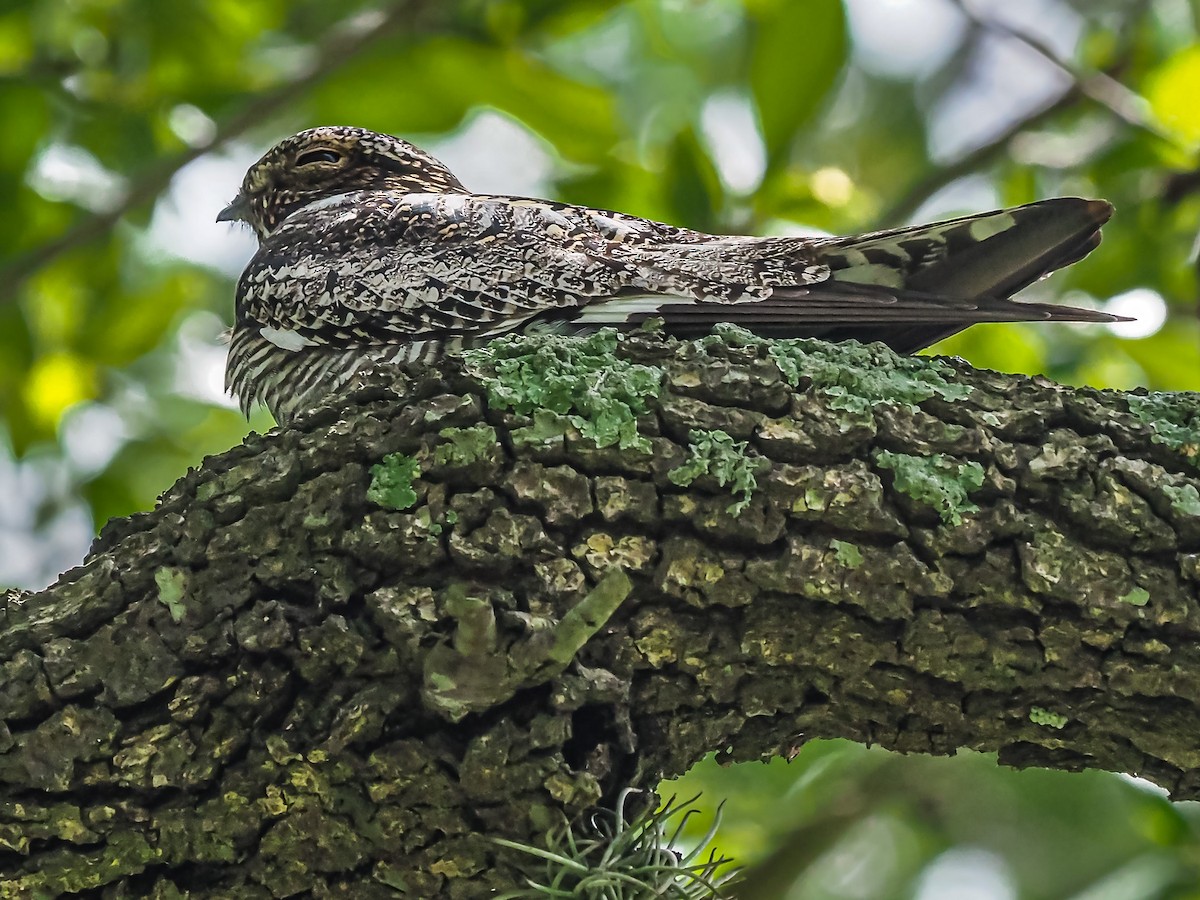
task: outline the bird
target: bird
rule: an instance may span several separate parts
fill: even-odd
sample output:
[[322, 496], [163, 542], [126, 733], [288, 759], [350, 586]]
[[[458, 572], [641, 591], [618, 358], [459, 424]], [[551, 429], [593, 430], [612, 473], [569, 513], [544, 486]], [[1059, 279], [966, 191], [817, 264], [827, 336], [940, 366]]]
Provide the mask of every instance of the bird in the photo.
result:
[[234, 200], [220, 212], [217, 222], [243, 222], [253, 229], [260, 245], [238, 281], [225, 380], [246, 414], [261, 401], [281, 425], [340, 394], [361, 369], [430, 360], [515, 332], [588, 333], [604, 327], [630, 329], [656, 318], [665, 332], [685, 339], [705, 335], [718, 323], [733, 323], [764, 337], [880, 341], [901, 354], [912, 354], [975, 323], [1027, 321], [1112, 322], [1120, 318], [1090, 309], [1016, 301], [1011, 296], [1039, 279], [1084, 257], [1097, 246], [1113, 207], [1103, 200], [1063, 197], [938, 222], [844, 237], [764, 237], [711, 234], [610, 210], [539, 199], [470, 192], [436, 157], [399, 138], [355, 127], [323, 126], [302, 131], [277, 143], [249, 168]]

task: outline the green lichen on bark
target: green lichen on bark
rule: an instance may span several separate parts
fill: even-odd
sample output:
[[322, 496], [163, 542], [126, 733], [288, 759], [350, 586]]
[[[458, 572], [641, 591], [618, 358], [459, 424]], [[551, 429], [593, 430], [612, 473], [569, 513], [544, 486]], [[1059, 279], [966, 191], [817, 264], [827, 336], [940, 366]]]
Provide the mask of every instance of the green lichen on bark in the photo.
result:
[[1137, 607], [1143, 607], [1150, 601], [1150, 593], [1145, 588], [1137, 587], [1119, 598], [1120, 602]]
[[650, 451], [650, 441], [638, 432], [637, 417], [648, 410], [647, 399], [658, 395], [663, 373], [661, 368], [634, 363], [617, 355], [620, 337], [614, 329], [603, 329], [582, 339], [556, 335], [513, 335], [497, 339], [480, 348], [463, 352], [467, 370], [483, 384], [492, 408], [511, 409], [524, 415], [543, 414], [539, 420], [543, 428], [556, 424], [545, 412], [560, 417], [601, 448], [612, 446]]
[[44, 900], [98, 889], [123, 876], [136, 875], [162, 860], [162, 850], [151, 845], [147, 837], [134, 834], [123, 834], [109, 842], [103, 849], [74, 858], [51, 862], [43, 871], [11, 881], [0, 883], [0, 898], [15, 900]]
[[158, 594], [158, 599], [168, 610], [174, 622], [181, 622], [185, 614], [185, 607], [182, 601], [184, 596], [186, 583], [186, 574], [183, 570], [165, 567], [161, 567], [155, 571], [155, 578]]
[[1182, 484], [1178, 485], [1166, 484], [1160, 484], [1159, 489], [1170, 501], [1172, 510], [1180, 515], [1200, 517], [1200, 492], [1194, 484]]
[[1200, 394], [1174, 394], [1151, 393], [1143, 395], [1133, 394], [1126, 396], [1130, 412], [1152, 430], [1151, 440], [1179, 453], [1195, 466], [1200, 467]]
[[467, 427], [453, 427], [442, 429], [438, 435], [446, 441], [434, 448], [433, 461], [435, 465], [455, 467], [465, 467], [477, 462], [491, 459], [497, 451], [498, 446], [495, 428], [486, 424]]
[[417, 495], [412, 483], [420, 475], [420, 465], [417, 460], [400, 453], [393, 453], [385, 456], [381, 462], [371, 467], [371, 481], [368, 487], [366, 496], [369, 501], [381, 507], [396, 510], [405, 510], [410, 508], [417, 502]]
[[1053, 712], [1038, 706], [1035, 706], [1030, 709], [1029, 718], [1032, 723], [1044, 727], [1060, 730], [1066, 726], [1069, 721], [1068, 717], [1062, 714]]
[[978, 506], [968, 500], [969, 493], [983, 485], [984, 469], [974, 461], [962, 462], [943, 454], [937, 454], [926, 457], [880, 451], [875, 455], [876, 465], [893, 471], [895, 489], [937, 510], [943, 524], [960, 525], [964, 513], [978, 511]]
[[688, 486], [698, 478], [705, 475], [713, 477], [721, 487], [728, 487], [733, 494], [741, 497], [726, 509], [732, 515], [736, 515], [745, 509], [758, 485], [757, 474], [770, 465], [766, 460], [749, 457], [747, 441], [736, 441], [723, 430], [692, 429], [689, 435], [689, 457], [684, 463], [668, 472], [668, 477], [675, 485]]
[[417, 527], [425, 530], [426, 534], [426, 540], [431, 541], [435, 540], [444, 532], [444, 524], [454, 524], [447, 519], [445, 523], [434, 520], [433, 515], [428, 507], [423, 507], [415, 512], [415, 523]]
[[806, 378], [818, 394], [828, 399], [829, 408], [866, 414], [879, 402], [912, 407], [935, 396], [951, 401], [965, 399], [971, 392], [971, 386], [955, 382], [953, 369], [934, 358], [899, 355], [882, 343], [861, 344], [855, 341], [842, 342], [835, 345], [811, 339], [765, 340], [735, 326], [717, 326], [713, 340], [745, 346], [764, 345], [786, 381], [795, 388]]
[[849, 542], [836, 539], [830, 541], [830, 546], [834, 551], [836, 560], [847, 568], [856, 569], [863, 564], [864, 558], [858, 546]]

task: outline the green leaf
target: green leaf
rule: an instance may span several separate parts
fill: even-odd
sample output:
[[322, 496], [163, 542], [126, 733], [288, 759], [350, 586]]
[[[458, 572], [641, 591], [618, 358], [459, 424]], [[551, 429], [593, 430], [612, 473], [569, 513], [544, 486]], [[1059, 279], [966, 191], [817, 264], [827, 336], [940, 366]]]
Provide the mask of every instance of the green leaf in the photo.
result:
[[719, 216], [724, 196], [720, 178], [706, 152], [690, 129], [681, 133], [672, 144], [669, 164], [665, 170], [670, 173], [667, 189], [676, 220], [690, 227], [708, 231], [715, 230], [719, 227]]
[[[349, 123], [404, 136], [454, 129], [472, 109], [488, 106], [504, 111], [572, 156], [588, 160], [603, 156], [615, 138], [614, 106], [611, 97], [603, 91], [562, 76], [524, 52], [457, 37], [435, 37], [416, 45], [397, 47], [395, 42], [383, 42], [353, 61], [313, 91], [312, 100], [322, 119]], [[382, 102], [381, 85], [387, 85], [386, 102]], [[397, 56], [403, 53], [403, 70], [398, 69]]]
[[1147, 90], [1147, 98], [1156, 117], [1179, 141], [1192, 147], [1200, 143], [1200, 106], [1197, 102], [1197, 97], [1200, 93], [1200, 47], [1189, 47], [1164, 62], [1150, 77]]
[[786, 153], [796, 133], [806, 125], [829, 93], [845, 63], [847, 55], [847, 31], [844, 10], [840, 0], [756, 0], [748, 5], [754, 28], [750, 80], [768, 153], [768, 168], [773, 169], [786, 162]]

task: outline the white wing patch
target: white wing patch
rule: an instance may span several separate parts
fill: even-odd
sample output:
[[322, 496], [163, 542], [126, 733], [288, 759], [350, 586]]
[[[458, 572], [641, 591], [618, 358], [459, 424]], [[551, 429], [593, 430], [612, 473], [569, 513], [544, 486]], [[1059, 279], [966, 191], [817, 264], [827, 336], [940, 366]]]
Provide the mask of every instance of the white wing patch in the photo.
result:
[[696, 302], [689, 298], [669, 296], [648, 296], [623, 298], [591, 303], [583, 307], [581, 312], [573, 321], [578, 324], [618, 324], [626, 321], [628, 317], [639, 314], [656, 314], [664, 304], [678, 305]]
[[969, 233], [972, 239], [980, 242], [1015, 227], [1017, 223], [1015, 217], [1010, 214], [995, 214], [982, 216], [969, 224]]
[[885, 264], [871, 263], [855, 264], [848, 268], [833, 273], [833, 280], [840, 282], [846, 282], [900, 289], [904, 288], [904, 274], [892, 266]]
[[291, 351], [298, 351], [316, 344], [316, 342], [295, 331], [269, 326], [265, 326], [260, 329], [261, 336], [280, 349]]

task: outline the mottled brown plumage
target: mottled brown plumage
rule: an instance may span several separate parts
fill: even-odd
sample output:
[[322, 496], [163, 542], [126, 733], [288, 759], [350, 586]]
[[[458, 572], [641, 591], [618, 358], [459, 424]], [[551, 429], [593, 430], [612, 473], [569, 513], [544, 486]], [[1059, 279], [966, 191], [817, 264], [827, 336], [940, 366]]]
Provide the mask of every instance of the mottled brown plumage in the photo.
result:
[[244, 220], [257, 232], [261, 247], [240, 279], [226, 382], [246, 409], [261, 400], [282, 423], [340, 390], [362, 366], [428, 358], [512, 331], [539, 327], [571, 332], [606, 326], [631, 327], [651, 317], [663, 318], [667, 331], [684, 337], [706, 333], [718, 322], [734, 322], [766, 336], [880, 340], [901, 352], [914, 352], [973, 323], [1033, 320], [1109, 322], [1115, 317], [1085, 309], [1013, 302], [1008, 296], [1094, 249], [1112, 208], [1105, 202], [1065, 198], [933, 224], [844, 238], [715, 236], [619, 213], [548, 201], [471, 193], [436, 159], [402, 140], [356, 128], [326, 127], [305, 131], [278, 144], [248, 171], [239, 194], [218, 220]]

